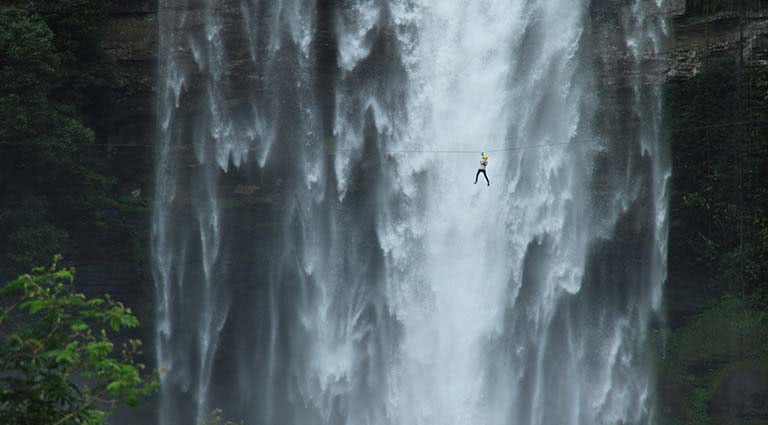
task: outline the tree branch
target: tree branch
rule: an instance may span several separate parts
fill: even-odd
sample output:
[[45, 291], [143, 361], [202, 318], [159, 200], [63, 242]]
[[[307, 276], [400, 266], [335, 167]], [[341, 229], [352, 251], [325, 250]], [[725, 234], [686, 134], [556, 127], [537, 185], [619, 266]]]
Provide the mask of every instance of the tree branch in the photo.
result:
[[91, 407], [98, 401], [100, 396], [106, 393], [106, 388], [100, 392], [92, 396], [90, 400], [86, 403], [76, 410], [71, 412], [52, 424], [50, 425], [59, 425], [81, 413], [85, 410]]

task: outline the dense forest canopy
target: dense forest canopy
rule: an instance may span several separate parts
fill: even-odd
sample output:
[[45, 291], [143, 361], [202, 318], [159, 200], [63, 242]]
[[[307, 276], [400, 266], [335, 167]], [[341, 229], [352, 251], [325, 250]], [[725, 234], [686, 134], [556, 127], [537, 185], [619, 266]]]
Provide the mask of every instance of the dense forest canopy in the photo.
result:
[[120, 84], [113, 71], [114, 64], [107, 60], [100, 46], [100, 41], [106, 22], [109, 4], [100, 0], [37, 0], [4, 2], [0, 10], [0, 162], [0, 251], [7, 253], [0, 260], [0, 275], [7, 277], [33, 266], [47, 263], [54, 253], [78, 251], [80, 256], [97, 249], [79, 236], [82, 230], [97, 226], [108, 230], [123, 241], [131, 230], [120, 213], [142, 204], [140, 200], [126, 198], [120, 201], [117, 190], [117, 177], [110, 171], [113, 160], [109, 151], [99, 148], [99, 137], [110, 103], [111, 91]]

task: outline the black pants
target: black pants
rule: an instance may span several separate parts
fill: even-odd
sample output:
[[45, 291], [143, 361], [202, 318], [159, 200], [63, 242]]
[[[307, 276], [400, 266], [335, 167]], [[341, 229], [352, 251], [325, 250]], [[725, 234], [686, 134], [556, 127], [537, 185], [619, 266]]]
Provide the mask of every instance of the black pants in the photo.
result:
[[475, 183], [477, 183], [478, 178], [480, 174], [481, 173], [482, 173], [486, 180], [488, 185], [490, 184], [486, 172], [486, 170], [480, 169], [479, 168], [476, 174]]

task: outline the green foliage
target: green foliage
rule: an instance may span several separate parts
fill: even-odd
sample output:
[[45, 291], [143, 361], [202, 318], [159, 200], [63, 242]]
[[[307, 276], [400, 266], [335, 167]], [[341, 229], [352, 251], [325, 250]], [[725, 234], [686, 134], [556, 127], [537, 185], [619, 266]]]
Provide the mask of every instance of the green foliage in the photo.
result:
[[9, 229], [8, 233], [0, 236], [0, 242], [6, 237], [5, 249], [8, 253], [8, 257], [15, 270], [28, 270], [37, 264], [44, 264], [57, 253], [62, 252], [69, 237], [68, 232], [49, 222], [46, 212], [47, 208], [45, 200], [37, 197], [30, 197], [17, 207], [4, 211], [0, 210], [0, 227]]
[[751, 369], [768, 369], [768, 328], [765, 324], [768, 317], [768, 313], [750, 307], [751, 304], [731, 296], [726, 296], [717, 303], [691, 320], [685, 325], [671, 334], [667, 346], [666, 355], [661, 364], [661, 381], [664, 387], [663, 398], [666, 405], [673, 406], [671, 416], [677, 420], [670, 422], [691, 425], [722, 424], [724, 419], [734, 420], [734, 418], [717, 418], [710, 415], [708, 407], [715, 391], [725, 376], [738, 367], [747, 367]]
[[21, 93], [30, 90], [36, 91], [47, 88], [59, 70], [60, 59], [53, 45], [53, 34], [40, 16], [32, 15], [21, 9], [8, 7], [3, 7], [0, 12], [0, 49], [3, 53], [0, 71], [0, 76], [3, 82], [3, 94], [14, 92]]
[[[92, 242], [79, 239], [88, 237], [83, 230], [110, 226], [109, 233], [122, 242], [128, 239], [133, 252], [138, 238], [131, 224], [114, 214], [124, 206], [118, 199], [117, 183], [103, 150], [93, 150], [97, 131], [108, 126], [109, 120], [101, 119], [110, 101], [110, 90], [116, 83], [112, 66], [106, 59], [99, 43], [108, 12], [109, 3], [102, 0], [9, 0], [0, 4], [0, 253], [0, 269], [18, 273], [56, 252], [65, 252], [68, 247], [79, 246], [78, 252], [87, 255]], [[35, 219], [22, 218], [27, 213]]]
[[101, 126], [99, 120], [89, 119], [89, 115], [100, 113], [108, 99], [109, 88], [117, 82], [110, 65], [106, 60], [99, 45], [101, 30], [106, 21], [109, 2], [102, 0], [27, 0], [27, 7], [44, 18], [54, 34], [54, 43], [60, 55], [62, 64], [60, 77], [54, 86], [53, 97], [59, 102], [74, 106], [82, 113], [82, 118], [90, 128]]
[[[59, 102], [53, 96], [53, 89], [64, 82], [65, 76], [61, 58], [65, 56], [54, 45], [55, 36], [42, 16], [22, 8], [6, 6], [0, 6], [0, 148], [3, 143], [41, 146], [36, 150], [29, 150], [36, 162], [45, 166], [45, 170], [27, 166], [27, 171], [37, 171], [39, 176], [63, 172], [70, 175], [82, 175], [83, 171], [73, 166], [78, 160], [77, 146], [93, 142], [94, 132], [81, 124], [75, 105]], [[9, 166], [10, 171], [16, 168]]]
[[35, 264], [40, 264], [51, 258], [57, 253], [62, 251], [64, 243], [67, 238], [67, 233], [48, 222], [39, 226], [21, 227], [16, 230], [9, 238], [11, 250], [10, 256], [13, 261], [15, 266], [20, 269], [29, 269]]
[[49, 143], [53, 142], [65, 146], [92, 140], [93, 134], [83, 127], [59, 105], [50, 102], [49, 95], [53, 85], [60, 73], [61, 59], [53, 44], [53, 34], [43, 19], [22, 9], [7, 6], [0, 9], [0, 142], [13, 143], [26, 142]]
[[764, 325], [768, 317], [765, 312], [752, 310], [747, 303], [732, 296], [726, 296], [720, 302], [692, 320], [678, 332], [672, 343], [679, 362], [686, 369], [699, 365], [714, 362], [724, 362], [742, 360], [768, 359], [768, 328]]
[[[768, 133], [761, 123], [768, 122], [768, 69], [739, 70], [736, 56], [710, 58], [700, 75], [690, 80], [668, 85], [666, 102], [673, 128], [683, 129], [672, 134], [675, 193], [672, 199], [672, 215], [679, 225], [672, 228], [671, 253], [677, 261], [671, 262], [671, 275], [686, 279], [701, 280], [717, 293], [737, 293], [767, 306], [762, 300], [768, 299], [765, 283], [768, 279], [768, 223], [768, 187], [764, 183], [768, 166]], [[753, 126], [744, 123], [755, 122]]]
[[157, 379], [144, 373], [144, 366], [133, 359], [140, 351], [141, 341], [130, 339], [117, 348], [114, 343], [122, 330], [138, 326], [138, 320], [129, 309], [109, 297], [89, 299], [74, 290], [72, 283], [74, 270], [58, 268], [58, 258], [49, 269], [38, 268], [7, 283], [0, 291], [0, 295], [6, 301], [0, 312], [0, 414], [6, 425], [50, 425], [101, 424], [112, 408], [121, 403], [132, 406], [157, 389]]
[[66, 68], [62, 66], [64, 54], [55, 47], [55, 37], [44, 19], [39, 15], [20, 8], [4, 6], [0, 6], [0, 67], [0, 142], [53, 144], [59, 147], [91, 142], [94, 134], [81, 124], [74, 110], [66, 104], [57, 102], [52, 97], [52, 90], [63, 82]]

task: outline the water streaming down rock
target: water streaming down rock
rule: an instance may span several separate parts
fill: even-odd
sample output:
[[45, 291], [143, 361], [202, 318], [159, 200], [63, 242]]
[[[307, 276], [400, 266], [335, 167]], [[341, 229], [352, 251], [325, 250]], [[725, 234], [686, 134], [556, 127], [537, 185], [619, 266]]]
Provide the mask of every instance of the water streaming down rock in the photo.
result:
[[[626, 6], [607, 1], [445, 1], [165, 0], [160, 3], [161, 43], [158, 162], [152, 238], [157, 300], [157, 361], [162, 371], [159, 424], [191, 424], [215, 406], [250, 424], [574, 424], [652, 423], [655, 417], [650, 322], [659, 314], [665, 269], [668, 164], [661, 126], [661, 97], [649, 57], [659, 50], [666, 35], [658, 3], [640, 0]], [[481, 150], [491, 150], [490, 187], [471, 185]]]

